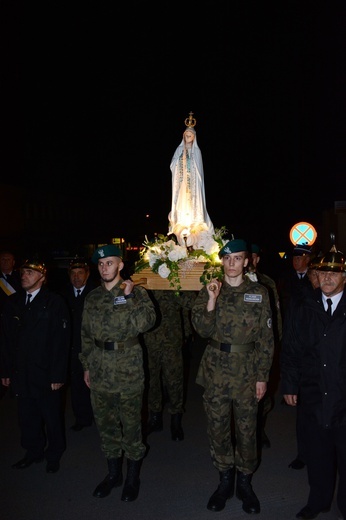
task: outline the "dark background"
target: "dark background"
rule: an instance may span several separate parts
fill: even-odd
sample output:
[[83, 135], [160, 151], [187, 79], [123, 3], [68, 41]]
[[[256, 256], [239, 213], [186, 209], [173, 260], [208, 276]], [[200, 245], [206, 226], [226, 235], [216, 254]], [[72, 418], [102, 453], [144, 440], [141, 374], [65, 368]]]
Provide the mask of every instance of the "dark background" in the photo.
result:
[[230, 233], [261, 243], [287, 240], [292, 226], [302, 220], [320, 227], [323, 211], [333, 208], [335, 201], [345, 200], [345, 2], [294, 1], [280, 2], [243, 1], [167, 2], [47, 2], [40, 4], [11, 1], [1, 1], [2, 99], [1, 182], [25, 187], [29, 196], [56, 197], [67, 203], [86, 206], [96, 228], [113, 236], [138, 237], [155, 232], [167, 234], [171, 197], [170, 161], [185, 129], [184, 121], [192, 110], [196, 121], [197, 140], [203, 156], [207, 207], [215, 228], [226, 226]]

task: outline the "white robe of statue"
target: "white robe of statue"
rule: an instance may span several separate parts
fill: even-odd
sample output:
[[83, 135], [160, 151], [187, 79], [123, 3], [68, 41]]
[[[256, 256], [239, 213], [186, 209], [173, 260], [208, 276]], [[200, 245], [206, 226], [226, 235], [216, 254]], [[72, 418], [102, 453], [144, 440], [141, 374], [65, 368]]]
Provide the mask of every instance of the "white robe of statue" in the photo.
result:
[[185, 245], [184, 235], [188, 246], [196, 244], [198, 232], [207, 231], [212, 235], [214, 234], [214, 228], [207, 211], [205, 193], [203, 164], [201, 152], [198, 146], [196, 133], [193, 128], [188, 127], [184, 132], [182, 141], [174, 153], [170, 166], [172, 174], [172, 199], [171, 210], [168, 216], [169, 224], [169, 229], [168, 234], [175, 234], [180, 245]]

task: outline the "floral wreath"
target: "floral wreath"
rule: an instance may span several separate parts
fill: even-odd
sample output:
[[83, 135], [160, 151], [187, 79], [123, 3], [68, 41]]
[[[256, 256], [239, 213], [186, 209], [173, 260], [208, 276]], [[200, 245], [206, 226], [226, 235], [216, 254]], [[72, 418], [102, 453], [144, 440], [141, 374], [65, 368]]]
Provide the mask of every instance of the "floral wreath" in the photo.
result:
[[175, 235], [167, 236], [159, 234], [154, 241], [149, 241], [146, 236], [143, 248], [140, 252], [140, 258], [135, 264], [134, 270], [137, 273], [146, 268], [151, 268], [152, 271], [160, 276], [169, 280], [169, 284], [174, 290], [177, 295], [181, 289], [180, 273], [183, 277], [185, 272], [191, 270], [196, 263], [205, 262], [203, 273], [200, 278], [200, 282], [205, 285], [213, 279], [221, 280], [223, 277], [223, 268], [220, 262], [219, 255], [219, 251], [228, 242], [223, 238], [227, 231], [225, 227], [221, 227], [212, 234], [205, 230], [199, 231], [195, 229], [195, 235], [196, 239], [193, 248], [179, 245], [175, 239]]

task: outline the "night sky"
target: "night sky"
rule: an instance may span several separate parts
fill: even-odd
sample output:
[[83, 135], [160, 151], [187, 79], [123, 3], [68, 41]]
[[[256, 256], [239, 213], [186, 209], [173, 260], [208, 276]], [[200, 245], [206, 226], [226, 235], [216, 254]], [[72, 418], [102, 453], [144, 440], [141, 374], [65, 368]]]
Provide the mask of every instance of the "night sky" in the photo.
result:
[[2, 77], [2, 126], [6, 131], [1, 143], [2, 181], [33, 187], [43, 194], [52, 186], [57, 196], [74, 192], [92, 207], [114, 207], [114, 236], [132, 235], [135, 226], [145, 230], [150, 215], [148, 231], [167, 232], [171, 198], [170, 161], [185, 129], [184, 121], [192, 110], [197, 123], [195, 128], [204, 163], [207, 209], [215, 227], [224, 226], [237, 237], [245, 236], [259, 243], [287, 238], [292, 225], [301, 220], [320, 226], [323, 211], [333, 208], [335, 200], [345, 200], [345, 78], [345, 2], [306, 1], [272, 2], [149, 2], [103, 3], [88, 0], [82, 3], [49, 2], [39, 8], [27, 2], [1, 2]]

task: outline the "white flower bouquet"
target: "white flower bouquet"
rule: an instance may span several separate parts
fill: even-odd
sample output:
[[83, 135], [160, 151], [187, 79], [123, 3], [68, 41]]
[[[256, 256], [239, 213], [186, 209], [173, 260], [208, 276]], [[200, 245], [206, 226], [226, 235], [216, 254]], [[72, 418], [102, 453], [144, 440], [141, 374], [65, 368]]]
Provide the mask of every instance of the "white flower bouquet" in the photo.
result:
[[195, 234], [193, 242], [195, 248], [180, 246], [171, 236], [158, 235], [154, 241], [150, 242], [147, 238], [143, 244], [143, 248], [140, 253], [140, 258], [135, 264], [135, 272], [137, 273], [148, 267], [162, 278], [167, 278], [177, 294], [181, 290], [180, 275], [184, 276], [184, 272], [192, 268], [194, 264], [204, 262], [205, 264], [203, 273], [199, 280], [204, 285], [214, 278], [221, 279], [223, 275], [222, 267], [218, 255], [219, 251], [227, 241], [222, 238], [227, 231], [223, 226], [212, 235], [208, 231], [203, 230]]

